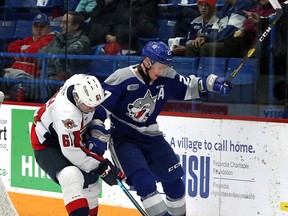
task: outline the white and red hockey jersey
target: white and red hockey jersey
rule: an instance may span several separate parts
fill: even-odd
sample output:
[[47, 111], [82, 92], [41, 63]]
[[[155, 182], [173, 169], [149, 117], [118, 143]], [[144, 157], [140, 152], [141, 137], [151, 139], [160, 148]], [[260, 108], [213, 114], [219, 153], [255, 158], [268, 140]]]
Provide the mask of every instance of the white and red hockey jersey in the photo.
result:
[[31, 142], [34, 150], [40, 150], [52, 146], [60, 148], [64, 156], [73, 164], [82, 170], [86, 172], [96, 169], [103, 158], [97, 155], [84, 147], [82, 140], [82, 135], [86, 130], [93, 117], [94, 112], [86, 114], [80, 111], [75, 104], [72, 93], [76, 82], [82, 75], [78, 74], [73, 76], [67, 80], [57, 93], [45, 104], [37, 110], [35, 111], [34, 118], [34, 123], [31, 130]]

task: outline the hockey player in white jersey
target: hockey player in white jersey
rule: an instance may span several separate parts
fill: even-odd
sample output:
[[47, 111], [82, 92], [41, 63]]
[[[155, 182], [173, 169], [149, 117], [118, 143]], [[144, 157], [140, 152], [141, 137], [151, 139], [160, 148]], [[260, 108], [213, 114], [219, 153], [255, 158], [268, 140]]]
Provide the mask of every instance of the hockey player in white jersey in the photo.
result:
[[[34, 115], [34, 123], [31, 130], [31, 141], [37, 163], [51, 178], [54, 181], [60, 185], [63, 193], [63, 197], [66, 209], [70, 216], [96, 216], [98, 212], [98, 193], [100, 192], [98, 181], [100, 175], [104, 181], [110, 185], [117, 185], [117, 179], [121, 180], [125, 177], [122, 172], [107, 159], [102, 157], [107, 147], [107, 143], [110, 136], [103, 123], [99, 120], [93, 119], [94, 111], [103, 101], [104, 97], [101, 85], [96, 77], [85, 75], [75, 75], [68, 79], [56, 94], [45, 104], [36, 111]], [[86, 140], [84, 134], [90, 134]]]
[[[233, 86], [224, 79], [212, 74], [207, 77], [200, 78], [193, 75], [186, 77], [179, 74], [172, 68], [168, 66], [172, 61], [172, 55], [168, 46], [162, 42], [149, 42], [143, 49], [143, 59], [141, 63], [137, 65], [133, 65], [116, 71], [112, 74], [102, 83], [105, 93], [105, 100], [100, 108], [96, 110], [97, 117], [104, 121], [109, 113], [111, 121], [111, 136], [114, 141], [115, 152], [127, 178], [127, 183], [133, 185], [139, 196], [146, 211], [149, 216], [184, 216], [186, 213], [185, 190], [185, 186], [181, 178], [184, 172], [173, 150], [169, 144], [164, 138], [163, 134], [159, 129], [156, 119], [168, 99], [172, 97], [179, 100], [189, 100], [203, 96], [210, 92], [216, 92], [222, 94], [229, 94]], [[161, 182], [166, 198], [163, 200], [156, 187], [156, 181]]]

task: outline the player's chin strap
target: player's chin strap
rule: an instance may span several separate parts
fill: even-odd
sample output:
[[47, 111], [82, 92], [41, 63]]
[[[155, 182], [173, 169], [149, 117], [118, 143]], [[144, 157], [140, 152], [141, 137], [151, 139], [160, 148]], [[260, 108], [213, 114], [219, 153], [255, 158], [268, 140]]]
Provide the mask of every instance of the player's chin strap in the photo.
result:
[[[140, 75], [146, 84], [149, 84], [151, 80], [151, 79], [149, 75], [149, 70], [150, 70], [152, 65], [150, 61], [150, 65], [148, 69], [143, 62], [137, 66], [137, 69]], [[143, 65], [145, 69], [145, 73], [143, 70], [141, 66], [143, 63]]]

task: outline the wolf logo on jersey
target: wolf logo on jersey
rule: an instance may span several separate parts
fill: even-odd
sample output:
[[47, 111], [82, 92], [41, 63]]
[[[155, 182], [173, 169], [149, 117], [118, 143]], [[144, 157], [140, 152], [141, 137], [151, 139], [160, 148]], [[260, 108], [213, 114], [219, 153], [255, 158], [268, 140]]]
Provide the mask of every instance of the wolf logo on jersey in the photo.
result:
[[126, 114], [135, 121], [140, 122], [146, 122], [151, 113], [153, 113], [155, 106], [157, 96], [155, 96], [153, 97], [149, 89], [148, 89], [144, 97], [142, 98], [136, 99], [133, 103], [129, 103], [127, 107], [129, 113]]

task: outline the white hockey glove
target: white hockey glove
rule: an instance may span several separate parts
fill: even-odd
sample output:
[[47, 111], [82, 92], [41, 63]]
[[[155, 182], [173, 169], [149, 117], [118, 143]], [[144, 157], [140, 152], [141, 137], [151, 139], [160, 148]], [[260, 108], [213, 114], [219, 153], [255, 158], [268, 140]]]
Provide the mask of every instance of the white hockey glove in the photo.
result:
[[218, 77], [217, 75], [211, 74], [206, 78], [199, 79], [198, 86], [200, 93], [210, 92], [214, 92], [218, 93], [222, 95], [226, 95], [230, 94], [231, 91], [233, 87], [234, 86], [223, 77]]
[[87, 141], [85, 147], [90, 150], [90, 151], [95, 153], [98, 155], [103, 156], [103, 155], [107, 149], [107, 145], [110, 139], [110, 130], [106, 130], [103, 122], [99, 120], [92, 120], [92, 121], [89, 127], [91, 136]]

